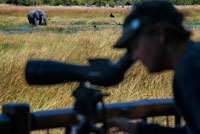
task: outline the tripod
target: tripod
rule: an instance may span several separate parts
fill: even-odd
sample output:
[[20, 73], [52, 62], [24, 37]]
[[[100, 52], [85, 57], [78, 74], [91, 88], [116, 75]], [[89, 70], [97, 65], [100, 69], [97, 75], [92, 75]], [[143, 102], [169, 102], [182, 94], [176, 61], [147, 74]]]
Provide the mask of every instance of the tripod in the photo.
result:
[[[96, 134], [105, 134], [106, 130], [106, 118], [105, 107], [103, 101], [103, 97], [108, 96], [108, 94], [103, 93], [101, 90], [95, 89], [91, 87], [86, 86], [84, 82], [80, 82], [80, 86], [73, 91], [73, 96], [74, 96], [76, 100], [74, 106], [74, 111], [75, 109], [77, 119], [81, 122], [73, 128], [71, 132], [73, 134], [91, 134], [89, 133]], [[102, 103], [102, 107], [103, 121], [102, 120], [103, 126], [101, 127], [97, 127], [94, 122], [94, 119], [97, 114], [97, 105], [100, 101]]]

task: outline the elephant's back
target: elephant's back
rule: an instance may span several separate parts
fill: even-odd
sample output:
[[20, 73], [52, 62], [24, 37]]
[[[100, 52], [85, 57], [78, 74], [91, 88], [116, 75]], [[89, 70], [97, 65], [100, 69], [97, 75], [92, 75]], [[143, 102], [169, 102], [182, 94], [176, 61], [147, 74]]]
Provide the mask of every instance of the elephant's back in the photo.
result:
[[30, 12], [29, 10], [28, 17], [33, 17], [33, 16], [35, 12], [35, 10], [31, 10]]
[[35, 10], [39, 12], [43, 15], [46, 15], [45, 11], [40, 9]]

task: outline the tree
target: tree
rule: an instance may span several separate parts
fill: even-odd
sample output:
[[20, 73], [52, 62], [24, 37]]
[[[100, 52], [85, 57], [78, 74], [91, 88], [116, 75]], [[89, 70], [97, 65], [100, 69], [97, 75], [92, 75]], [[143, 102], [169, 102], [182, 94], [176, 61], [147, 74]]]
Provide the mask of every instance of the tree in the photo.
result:
[[59, 5], [63, 5], [64, 4], [62, 0], [55, 0], [54, 5], [57, 5], [55, 6]]
[[32, 0], [33, 4], [32, 2], [32, 5], [40, 5], [44, 3], [44, 1], [42, 0]]
[[0, 0], [0, 3], [7, 3], [7, 0]]

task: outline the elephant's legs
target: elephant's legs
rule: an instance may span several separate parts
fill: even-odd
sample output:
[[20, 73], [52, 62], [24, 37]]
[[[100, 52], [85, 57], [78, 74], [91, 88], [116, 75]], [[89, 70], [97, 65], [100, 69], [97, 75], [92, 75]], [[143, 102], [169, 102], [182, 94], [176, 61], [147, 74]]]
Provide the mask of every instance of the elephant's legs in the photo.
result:
[[45, 25], [47, 25], [46, 19], [43, 19]]
[[34, 23], [33, 24], [37, 26], [37, 18], [34, 18]]
[[31, 24], [32, 23], [29, 19], [29, 24]]
[[32, 19], [28, 16], [29, 25], [30, 24], [34, 23], [33, 22]]
[[33, 24], [32, 23], [29, 19], [29, 24]]
[[43, 24], [42, 23], [42, 19], [39, 19], [39, 25]]

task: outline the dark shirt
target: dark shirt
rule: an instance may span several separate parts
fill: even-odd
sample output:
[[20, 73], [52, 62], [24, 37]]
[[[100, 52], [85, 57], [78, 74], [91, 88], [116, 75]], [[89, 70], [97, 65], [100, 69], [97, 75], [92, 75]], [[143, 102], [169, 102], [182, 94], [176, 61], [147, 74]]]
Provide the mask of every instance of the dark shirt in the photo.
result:
[[176, 127], [172, 128], [170, 127], [166, 127], [154, 124], [148, 124], [143, 122], [139, 124], [139, 134], [200, 134], [200, 43], [195, 43], [191, 41], [190, 41], [188, 45], [182, 54], [178, 63], [175, 69], [175, 73], [174, 77], [173, 86], [174, 98], [177, 110], [180, 114], [180, 115], [184, 117], [186, 124], [184, 127]]

